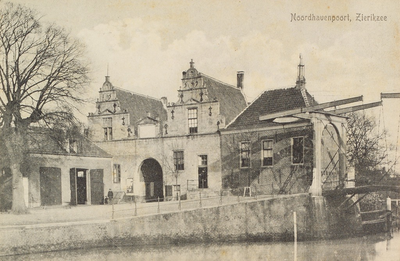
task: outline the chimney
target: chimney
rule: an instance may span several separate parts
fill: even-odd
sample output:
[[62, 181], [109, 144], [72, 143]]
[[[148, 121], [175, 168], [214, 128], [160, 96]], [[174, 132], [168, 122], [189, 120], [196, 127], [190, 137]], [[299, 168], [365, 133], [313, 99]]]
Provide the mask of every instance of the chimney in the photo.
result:
[[244, 75], [244, 71], [237, 71], [237, 88], [241, 89], [242, 91], [243, 89], [243, 85]]
[[152, 118], [151, 116], [152, 116], [150, 111], [145, 112], [147, 113], [147, 117]]
[[167, 97], [161, 97], [161, 101], [163, 105], [164, 109], [166, 109], [168, 104], [168, 100]]

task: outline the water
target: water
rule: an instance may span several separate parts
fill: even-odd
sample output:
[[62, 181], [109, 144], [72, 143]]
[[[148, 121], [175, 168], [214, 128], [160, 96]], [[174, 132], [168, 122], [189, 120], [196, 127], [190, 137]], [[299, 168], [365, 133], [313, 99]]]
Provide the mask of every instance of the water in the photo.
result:
[[[220, 244], [198, 244], [170, 245], [139, 247], [121, 247], [53, 252], [18, 256], [6, 257], [0, 258], [4, 260], [112, 260], [147, 260], [152, 261], [161, 260], [165, 261], [188, 260], [192, 261], [215, 260], [243, 261], [246, 260], [294, 260], [298, 261], [307, 260], [341, 260], [357, 261], [372, 260], [396, 261], [400, 260], [400, 232], [395, 232], [390, 240], [384, 235], [366, 236], [362, 237], [336, 240], [298, 242], [296, 247], [291, 242], [268, 242], [246, 243]], [[293, 255], [297, 247], [297, 256]]]

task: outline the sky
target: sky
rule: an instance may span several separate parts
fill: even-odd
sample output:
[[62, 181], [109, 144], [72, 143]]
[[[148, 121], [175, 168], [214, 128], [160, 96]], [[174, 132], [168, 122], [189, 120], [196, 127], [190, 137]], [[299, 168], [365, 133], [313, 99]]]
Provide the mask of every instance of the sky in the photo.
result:
[[[91, 65], [91, 84], [88, 88], [89, 105], [81, 109], [83, 115], [95, 111], [94, 103], [107, 71], [114, 86], [158, 98], [166, 96], [170, 102], [178, 101], [177, 90], [181, 84], [182, 71], [187, 70], [191, 59], [195, 61], [195, 67], [201, 72], [230, 84], [236, 85], [236, 71], [244, 70], [244, 92], [248, 101], [252, 102], [262, 91], [294, 86], [301, 52], [305, 66], [306, 87], [319, 103], [363, 95], [365, 103], [379, 101], [381, 92], [400, 92], [400, 0], [364, 1], [326, 1], [302, 0], [284, 1], [262, 0], [195, 0], [157, 0], [153, 1], [121, 0], [11, 0], [37, 10], [43, 17], [44, 22], [54, 23], [67, 29], [73, 38], [77, 38], [86, 45], [87, 57]], [[383, 107], [370, 110], [389, 131], [391, 143], [399, 143], [398, 134], [400, 104], [398, 100], [384, 100]], [[334, 16], [345, 21], [292, 21], [294, 16]], [[365, 16], [386, 17], [386, 21], [357, 21], [358, 14]]]

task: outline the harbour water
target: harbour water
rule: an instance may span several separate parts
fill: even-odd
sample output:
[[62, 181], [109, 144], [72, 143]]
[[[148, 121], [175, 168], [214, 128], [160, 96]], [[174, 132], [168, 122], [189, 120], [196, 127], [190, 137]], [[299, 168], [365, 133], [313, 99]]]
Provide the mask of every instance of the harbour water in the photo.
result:
[[314, 241], [298, 242], [296, 246], [293, 242], [255, 242], [199, 244], [163, 245], [140, 247], [114, 247], [87, 249], [42, 253], [26, 255], [3, 257], [0, 258], [2, 260], [112, 260], [149, 260], [153, 261], [160, 260], [166, 261], [187, 260], [193, 261], [214, 260], [227, 260], [231, 261], [254, 260], [291, 260], [300, 261], [304, 260], [308, 261], [313, 260], [341, 260], [358, 261], [383, 260], [396, 261], [400, 260], [400, 232], [394, 232], [391, 238], [384, 234], [333, 240]]

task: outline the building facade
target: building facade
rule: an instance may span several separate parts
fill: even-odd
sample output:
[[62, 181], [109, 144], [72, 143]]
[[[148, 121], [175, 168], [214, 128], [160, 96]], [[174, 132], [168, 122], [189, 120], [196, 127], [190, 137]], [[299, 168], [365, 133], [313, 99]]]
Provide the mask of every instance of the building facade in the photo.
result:
[[199, 72], [191, 60], [189, 68], [182, 73], [182, 85], [178, 91], [178, 101], [169, 103], [166, 98], [157, 99], [126, 91], [113, 86], [108, 75], [99, 93], [99, 97], [94, 113], [89, 114], [89, 124], [88, 135], [96, 144], [113, 157], [113, 182], [111, 188], [147, 201], [177, 198], [179, 194], [184, 198], [191, 198], [200, 191], [206, 196], [219, 194], [223, 189], [243, 196], [247, 193], [274, 194], [312, 193], [317, 196], [322, 195], [322, 191], [343, 187], [346, 179], [346, 118], [332, 110], [327, 109], [360, 100], [350, 99], [318, 104], [306, 89], [306, 83], [302, 61], [298, 66], [296, 85], [290, 88], [265, 91], [248, 106], [243, 95], [243, 72], [237, 72], [237, 86], [229, 85]]
[[[76, 136], [72, 139], [66, 139], [62, 141], [53, 136], [54, 133], [46, 129], [32, 127], [28, 132], [28, 139], [29, 155], [21, 168], [23, 176], [24, 195], [26, 207], [39, 207], [63, 205], [92, 204], [103, 204], [107, 189], [112, 184], [111, 171], [112, 156], [99, 148], [86, 138], [80, 135]], [[7, 209], [11, 207], [12, 196], [12, 177], [10, 168], [6, 166], [0, 166], [2, 183], [0, 189], [2, 193], [2, 208]]]
[[237, 74], [238, 86], [233, 86], [219, 81], [198, 71], [192, 60], [188, 69], [182, 73], [182, 86], [178, 91], [178, 101], [169, 103], [165, 97], [159, 100], [120, 89], [112, 85], [108, 76], [99, 93], [99, 98], [96, 104], [96, 112], [89, 114], [89, 123], [88, 136], [100, 147], [113, 156], [113, 181], [112, 190], [117, 191], [123, 191], [129, 196], [133, 196], [150, 201], [161, 199], [171, 199], [180, 194], [184, 197], [188, 197], [200, 190], [205, 194], [219, 193], [222, 182], [221, 175], [220, 130], [246, 107], [246, 103], [242, 90], [243, 72]]
[[[336, 189], [344, 185], [344, 181], [346, 174], [345, 145], [346, 141], [345, 132], [346, 118], [323, 110], [334, 105], [331, 104], [318, 104], [305, 88], [304, 66], [300, 60], [296, 85], [291, 88], [265, 91], [229, 124], [221, 132], [222, 179], [224, 188], [238, 189], [241, 194], [252, 192], [262, 194], [283, 194], [306, 193], [310, 192], [316, 195], [321, 195], [322, 190]], [[243, 188], [248, 188], [244, 192]]]

